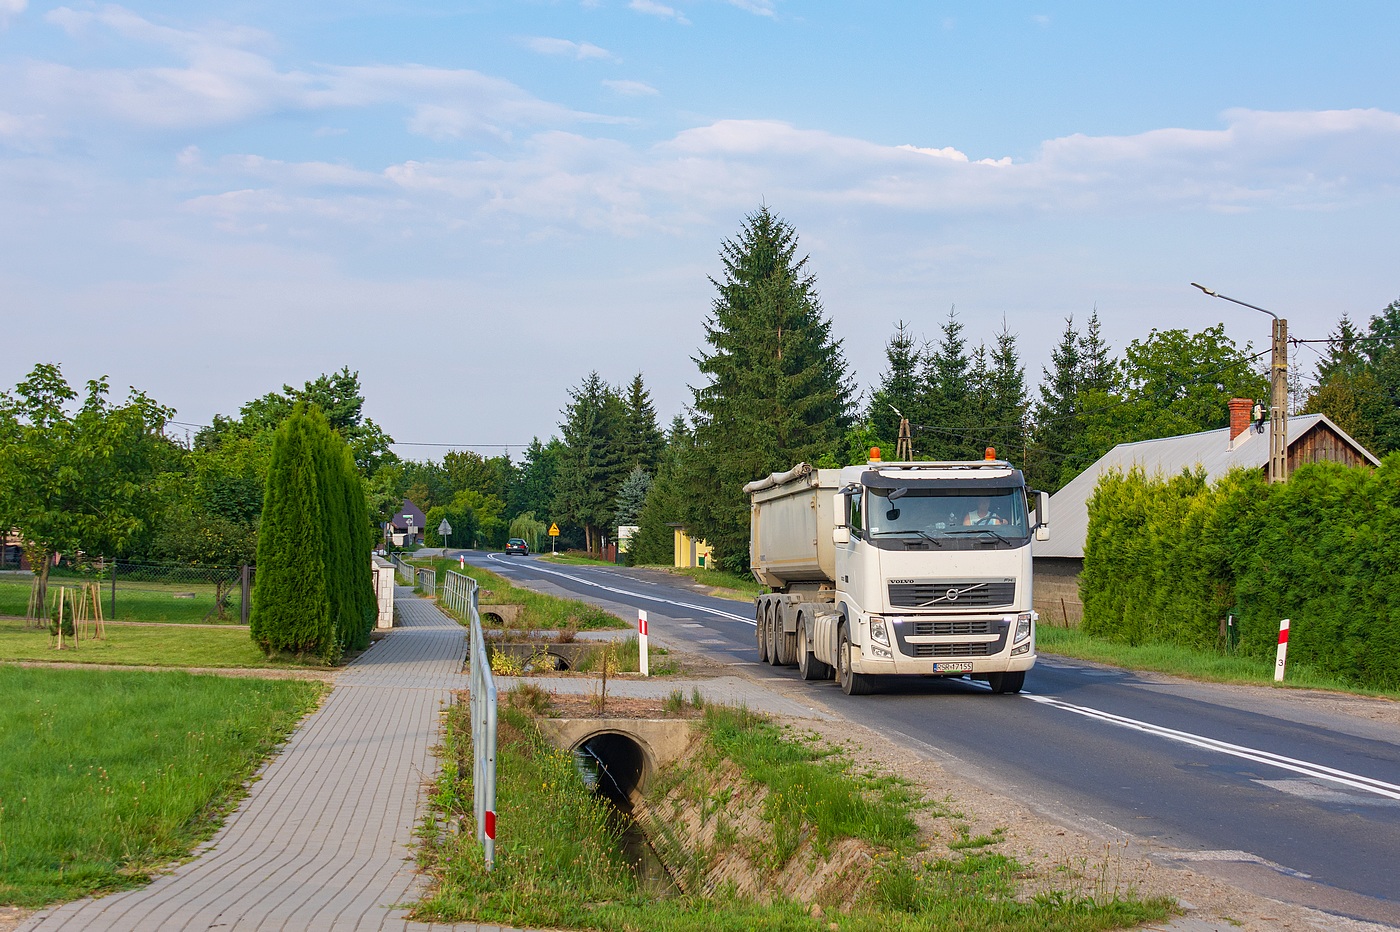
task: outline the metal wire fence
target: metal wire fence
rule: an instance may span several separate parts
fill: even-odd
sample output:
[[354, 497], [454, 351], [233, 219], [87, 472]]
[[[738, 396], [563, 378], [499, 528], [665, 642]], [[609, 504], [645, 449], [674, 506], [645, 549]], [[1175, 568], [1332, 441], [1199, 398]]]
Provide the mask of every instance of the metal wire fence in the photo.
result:
[[[107, 620], [207, 624], [247, 624], [254, 567], [143, 563], [102, 559], [78, 560], [64, 558], [49, 569], [47, 586], [96, 585], [101, 596], [103, 614]], [[8, 570], [0, 573], [0, 615], [24, 617], [34, 614], [34, 605], [44, 604], [38, 599], [39, 577], [31, 571]]]

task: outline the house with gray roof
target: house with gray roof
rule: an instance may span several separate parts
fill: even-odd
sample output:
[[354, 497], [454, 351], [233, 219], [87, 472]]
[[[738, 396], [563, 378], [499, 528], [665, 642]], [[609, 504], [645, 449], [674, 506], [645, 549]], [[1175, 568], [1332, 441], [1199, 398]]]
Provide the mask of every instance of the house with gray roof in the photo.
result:
[[[1268, 426], [1250, 421], [1252, 402], [1247, 399], [1231, 399], [1231, 426], [1204, 432], [1117, 445], [1050, 498], [1051, 540], [1033, 542], [1036, 607], [1047, 623], [1078, 622], [1081, 612], [1077, 579], [1082, 568], [1088, 524], [1087, 504], [1101, 476], [1110, 471], [1140, 467], [1148, 474], [1177, 475], [1185, 469], [1203, 468], [1209, 482], [1218, 480], [1235, 468], [1268, 470], [1269, 454]], [[1323, 414], [1294, 416], [1288, 419], [1288, 472], [1306, 463], [1327, 461], [1353, 465], [1379, 466], [1379, 460]]]

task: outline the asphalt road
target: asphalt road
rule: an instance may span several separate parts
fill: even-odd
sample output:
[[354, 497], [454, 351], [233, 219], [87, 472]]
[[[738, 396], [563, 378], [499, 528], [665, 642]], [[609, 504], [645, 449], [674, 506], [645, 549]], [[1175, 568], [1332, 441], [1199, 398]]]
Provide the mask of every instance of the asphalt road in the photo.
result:
[[467, 559], [532, 588], [591, 601], [626, 617], [647, 609], [652, 636], [679, 649], [704, 652], [716, 661], [746, 666], [748, 675], [790, 682], [844, 717], [911, 745], [921, 746], [950, 765], [1070, 825], [1105, 833], [1119, 832], [1169, 848], [1179, 860], [1265, 895], [1351, 917], [1400, 926], [1400, 730], [1396, 726], [1339, 711], [1324, 699], [1259, 688], [1198, 684], [1042, 655], [1020, 696], [994, 696], [981, 683], [933, 678], [885, 680], [878, 695], [846, 698], [832, 682], [801, 684], [794, 668], [775, 668], [757, 663], [751, 606], [698, 593], [683, 579], [645, 571], [551, 564], [525, 558], [466, 551]]

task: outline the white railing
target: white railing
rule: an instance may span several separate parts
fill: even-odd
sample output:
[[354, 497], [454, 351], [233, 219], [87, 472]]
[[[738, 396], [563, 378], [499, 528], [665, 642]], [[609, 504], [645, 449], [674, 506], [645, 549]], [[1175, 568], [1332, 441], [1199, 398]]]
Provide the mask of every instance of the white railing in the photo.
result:
[[491, 870], [494, 863], [494, 844], [496, 836], [496, 761], [497, 709], [496, 690], [481, 626], [478, 608], [478, 587], [476, 581], [462, 573], [447, 571], [441, 601], [468, 620], [470, 629], [469, 670], [469, 690], [473, 753], [474, 814], [478, 841], [483, 847], [486, 869]]
[[414, 568], [407, 563], [399, 554], [393, 554], [391, 559], [399, 575], [402, 579], [404, 585], [415, 585], [416, 580]]

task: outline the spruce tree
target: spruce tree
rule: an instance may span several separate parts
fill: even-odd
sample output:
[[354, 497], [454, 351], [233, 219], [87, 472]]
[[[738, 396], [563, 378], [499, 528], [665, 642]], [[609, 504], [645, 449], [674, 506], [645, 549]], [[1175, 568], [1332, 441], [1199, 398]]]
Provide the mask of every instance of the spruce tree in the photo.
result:
[[1033, 408], [1033, 426], [1034, 447], [1029, 471], [1031, 480], [1039, 487], [1051, 491], [1059, 489], [1061, 465], [1078, 444], [1078, 438], [1083, 429], [1079, 409], [1083, 371], [1080, 353], [1083, 340], [1076, 329], [1072, 315], [1065, 320], [1065, 328], [1059, 343], [1051, 352], [1051, 368], [1042, 368], [1043, 377], [1038, 389], [1039, 399]]
[[925, 352], [922, 376], [920, 415], [923, 438], [924, 458], [939, 460], [965, 459], [972, 455], [976, 440], [969, 436], [975, 433], [971, 377], [972, 360], [968, 356], [962, 326], [953, 308], [941, 328], [942, 337], [936, 346]]
[[821, 307], [806, 257], [797, 257], [797, 231], [765, 206], [748, 216], [738, 235], [721, 246], [722, 277], [712, 281], [718, 293], [704, 327], [709, 348], [694, 359], [707, 383], [693, 390], [695, 452], [687, 460], [684, 483], [690, 496], [690, 529], [713, 546], [718, 561], [730, 570], [743, 571], [748, 568], [749, 506], [741, 487], [750, 480], [804, 461], [814, 462], [837, 447], [849, 424], [851, 387], [840, 341], [832, 339], [831, 324]]
[[886, 346], [887, 367], [881, 377], [880, 386], [872, 395], [868, 419], [876, 436], [888, 443], [893, 443], [898, 437], [900, 414], [912, 421], [919, 420], [919, 368], [923, 359], [907, 323], [901, 320]]
[[625, 422], [621, 442], [624, 465], [630, 470], [639, 467], [651, 475], [656, 471], [664, 444], [664, 438], [657, 424], [656, 413], [649, 393], [645, 387], [642, 376], [639, 372], [629, 385], [624, 399], [625, 407]]
[[565, 420], [561, 427], [564, 443], [555, 485], [554, 512], [559, 518], [584, 528], [586, 547], [591, 553], [600, 546], [600, 536], [611, 523], [616, 496], [627, 471], [622, 445], [626, 410], [617, 392], [603, 381], [595, 370], [570, 394], [571, 402], [564, 410]]
[[1003, 319], [1003, 327], [996, 337], [996, 345], [992, 353], [986, 391], [986, 401], [983, 410], [987, 434], [987, 445], [995, 447], [999, 458], [1024, 466], [1027, 438], [1025, 422], [1029, 405], [1025, 383], [1025, 374], [1017, 347], [1017, 336], [1011, 332]]
[[687, 513], [687, 494], [683, 481], [683, 466], [692, 449], [693, 439], [688, 426], [679, 414], [673, 420], [657, 474], [649, 489], [637, 521], [638, 530], [628, 546], [633, 565], [671, 565], [674, 557], [674, 524], [684, 523]]

